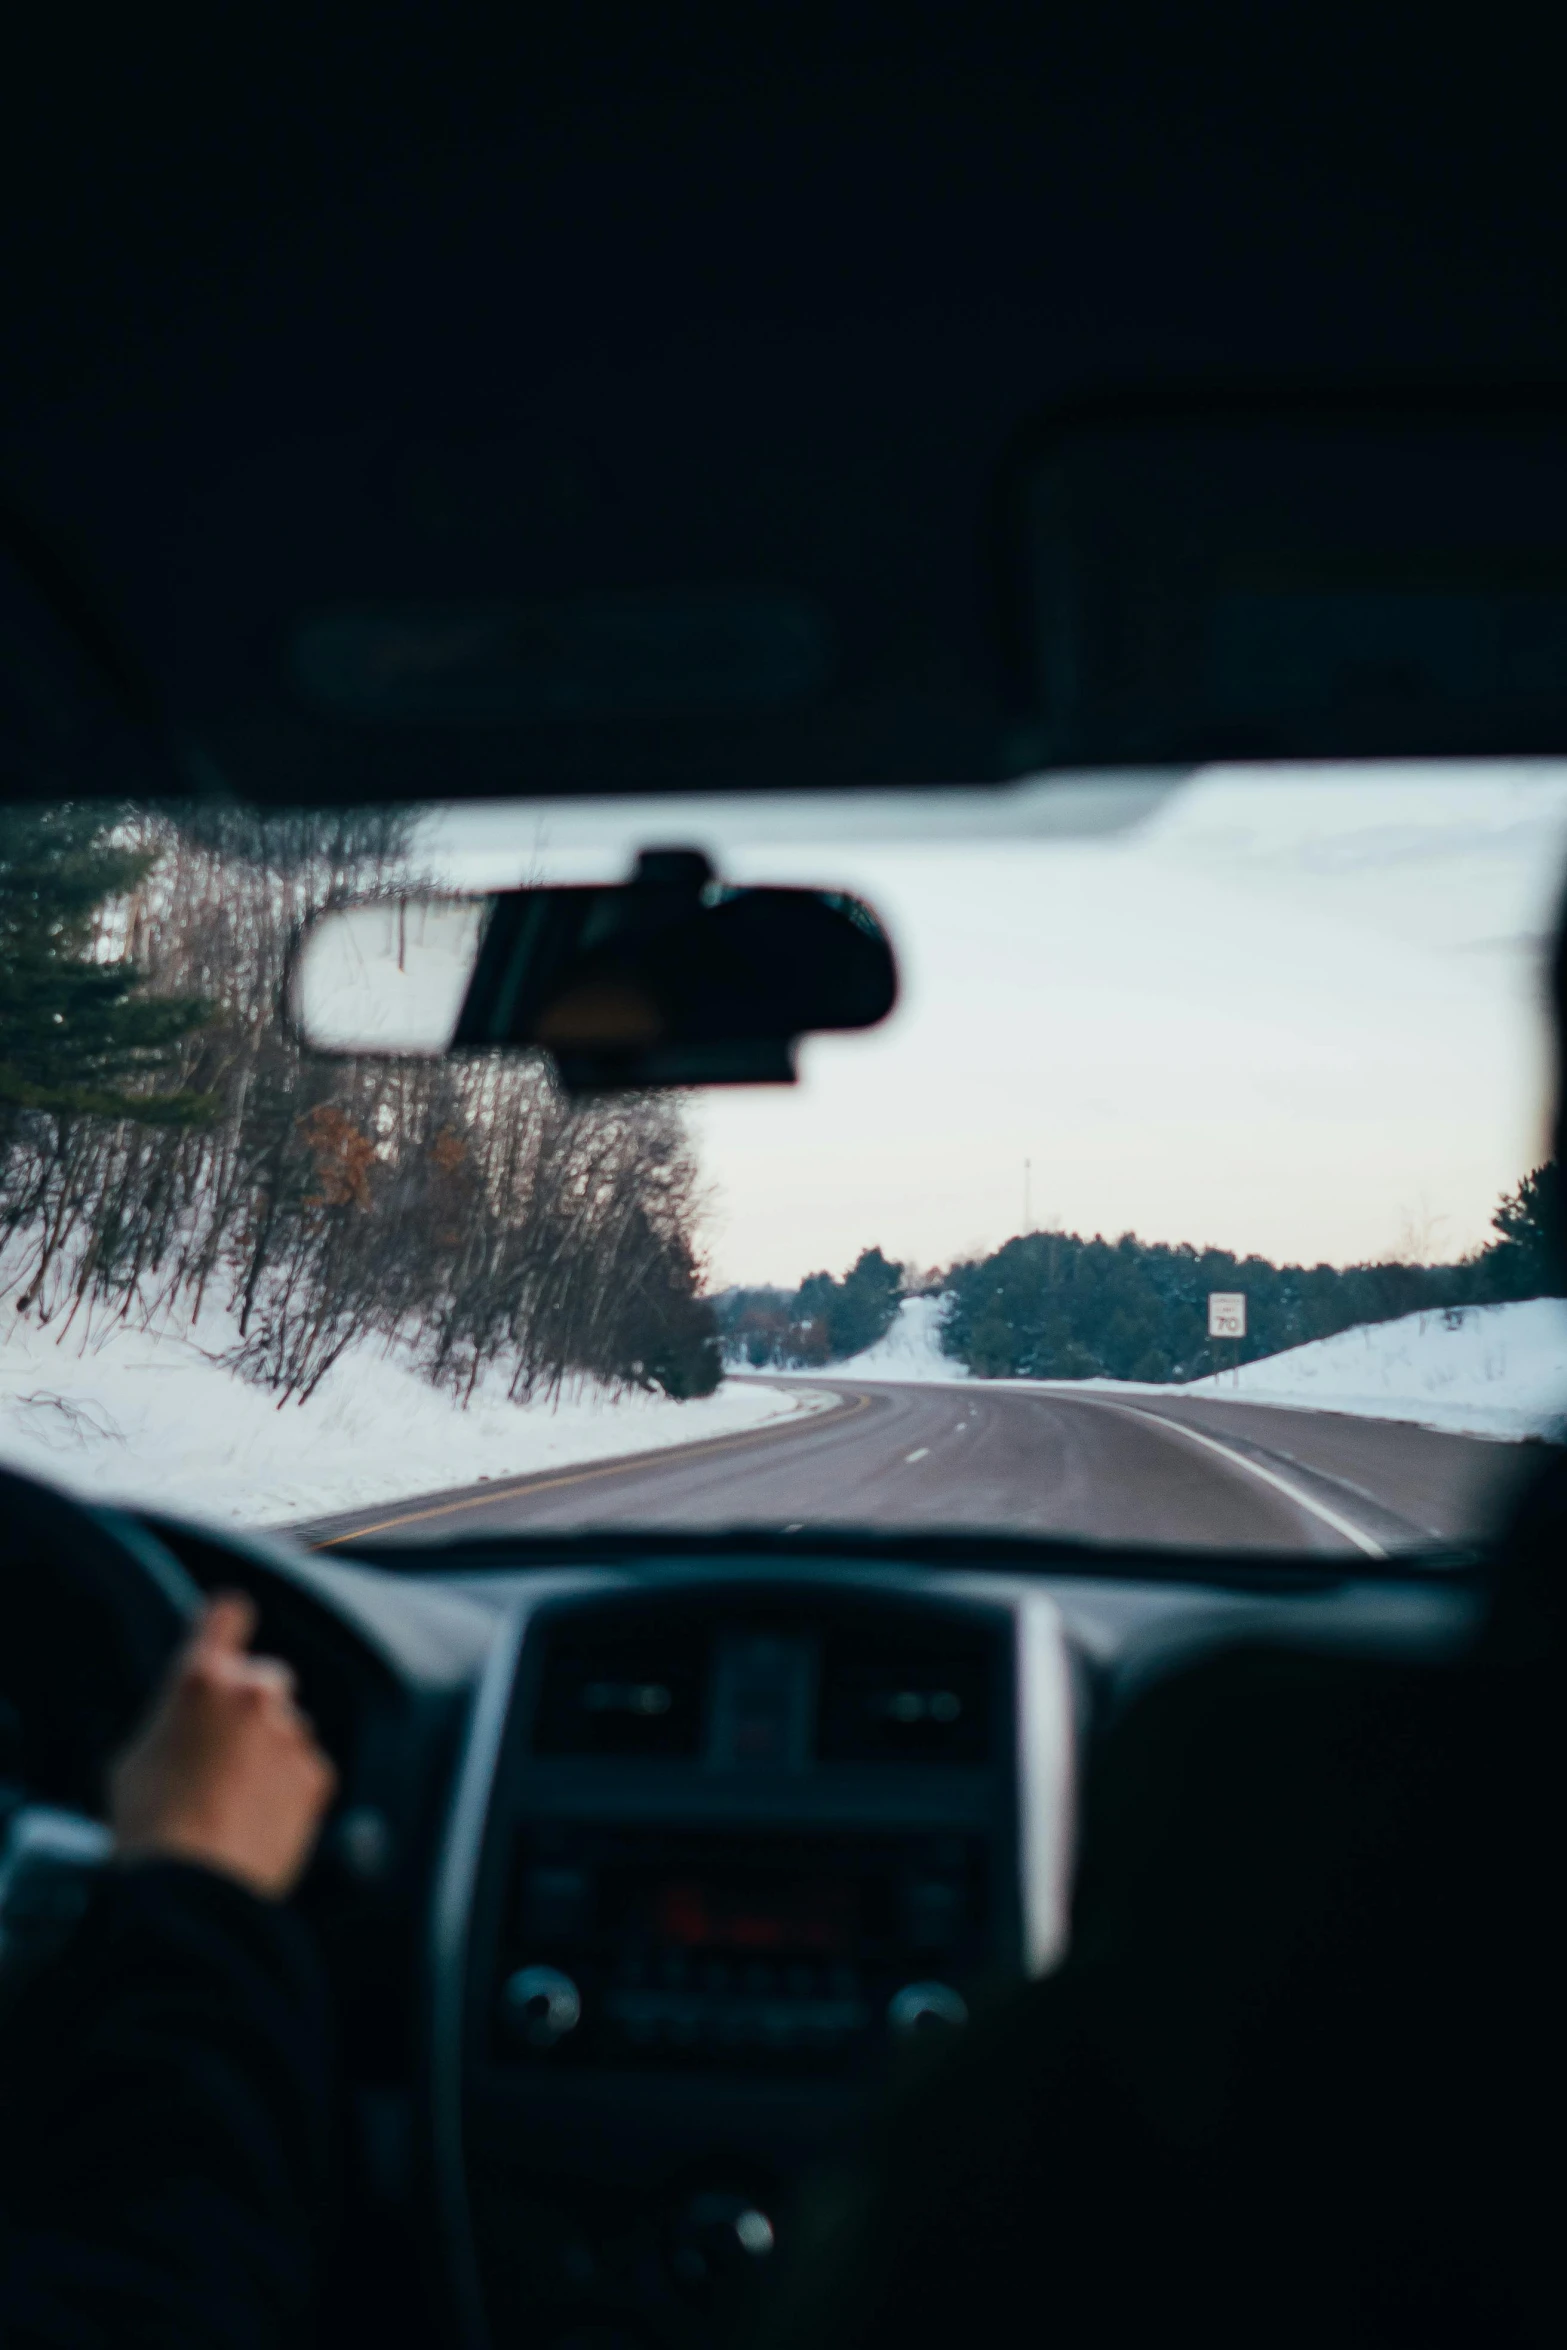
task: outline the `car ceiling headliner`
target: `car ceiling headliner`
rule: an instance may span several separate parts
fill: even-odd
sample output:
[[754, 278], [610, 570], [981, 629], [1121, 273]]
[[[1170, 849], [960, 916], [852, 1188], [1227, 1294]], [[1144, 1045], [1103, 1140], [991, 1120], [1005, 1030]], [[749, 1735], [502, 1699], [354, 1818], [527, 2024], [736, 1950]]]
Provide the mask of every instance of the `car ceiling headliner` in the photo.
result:
[[[986, 561], [987, 502], [1008, 441], [1043, 404], [1089, 388], [1207, 380], [1567, 374], [1557, 76], [1492, 16], [1488, 43], [1458, 53], [1424, 11], [1356, 6], [979, 8], [448, 11], [380, 6], [53, 13], [29, 27], [9, 78], [0, 489], [71, 567], [199, 771], [262, 799], [426, 797], [579, 789], [986, 780], [1007, 772]], [[308, 708], [286, 685], [284, 644], [299, 615], [354, 600], [564, 599], [712, 587], [799, 589], [832, 615], [841, 683], [805, 713], [691, 726], [370, 725]]]

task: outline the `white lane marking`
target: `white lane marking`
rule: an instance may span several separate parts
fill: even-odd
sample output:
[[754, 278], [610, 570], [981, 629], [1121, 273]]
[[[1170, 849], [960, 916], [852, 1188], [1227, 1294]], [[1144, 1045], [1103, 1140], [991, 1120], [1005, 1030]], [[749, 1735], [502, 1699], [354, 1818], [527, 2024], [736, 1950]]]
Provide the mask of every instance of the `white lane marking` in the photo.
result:
[[1385, 1547], [1351, 1521], [1287, 1479], [1230, 1446], [1186, 1424], [1170, 1420], [1163, 1415], [1135, 1407], [1112, 1404], [1108, 1408], [1166, 1427], [1238, 1465], [1344, 1537], [1364, 1554], [1378, 1559], [1388, 1556]]
[[905, 1456], [906, 1464], [912, 1464], [928, 1456], [929, 1447], [920, 1447]]

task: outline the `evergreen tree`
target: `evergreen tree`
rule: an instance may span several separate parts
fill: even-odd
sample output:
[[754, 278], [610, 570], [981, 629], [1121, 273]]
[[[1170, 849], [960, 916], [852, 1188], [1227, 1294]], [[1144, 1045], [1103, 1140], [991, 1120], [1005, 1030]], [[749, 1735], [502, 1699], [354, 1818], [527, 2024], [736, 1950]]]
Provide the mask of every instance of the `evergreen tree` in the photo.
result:
[[713, 1394], [721, 1380], [722, 1366], [717, 1318], [711, 1301], [700, 1294], [698, 1265], [684, 1234], [656, 1234], [645, 1215], [638, 1209], [631, 1218], [641, 1267], [637, 1281], [623, 1301], [619, 1332], [623, 1369], [642, 1386], [657, 1389], [679, 1401]]
[[1342, 1331], [1424, 1310], [1447, 1310], [1561, 1293], [1562, 1277], [1555, 1241], [1557, 1172], [1550, 1164], [1529, 1174], [1500, 1204], [1492, 1221], [1499, 1237], [1492, 1245], [1456, 1264], [1283, 1265], [1222, 1250], [1145, 1242], [1129, 1233], [1112, 1242], [1065, 1233], [1016, 1237], [979, 1263], [957, 1265], [946, 1278], [950, 1304], [941, 1327], [943, 1349], [976, 1374], [1069, 1379], [1094, 1375], [1158, 1382], [1197, 1378], [1221, 1367], [1221, 1352], [1207, 1336], [1206, 1299], [1212, 1291], [1241, 1291], [1247, 1298], [1248, 1334], [1236, 1351], [1242, 1362], [1268, 1356]]
[[876, 1247], [865, 1249], [840, 1281], [824, 1271], [808, 1275], [795, 1293], [769, 1288], [731, 1290], [714, 1300], [719, 1331], [730, 1356], [758, 1369], [768, 1366], [818, 1367], [862, 1352], [885, 1334], [896, 1317], [902, 1294], [905, 1268]]
[[1515, 1298], [1560, 1294], [1563, 1285], [1560, 1246], [1561, 1185], [1558, 1164], [1553, 1160], [1523, 1176], [1515, 1191], [1502, 1197], [1491, 1221], [1500, 1238], [1486, 1254], [1491, 1266], [1497, 1296]]
[[854, 1355], [871, 1346], [887, 1332], [897, 1312], [903, 1267], [886, 1259], [879, 1246], [864, 1250], [827, 1303], [828, 1324], [833, 1356], [841, 1358]]
[[0, 1112], [37, 1111], [171, 1124], [198, 1124], [213, 1108], [209, 1098], [177, 1084], [158, 1092], [159, 1079], [168, 1079], [181, 1042], [207, 1019], [207, 1007], [194, 999], [151, 999], [138, 992], [141, 975], [131, 961], [95, 953], [103, 908], [133, 890], [148, 870], [148, 857], [113, 843], [116, 810], [65, 804], [0, 808]]

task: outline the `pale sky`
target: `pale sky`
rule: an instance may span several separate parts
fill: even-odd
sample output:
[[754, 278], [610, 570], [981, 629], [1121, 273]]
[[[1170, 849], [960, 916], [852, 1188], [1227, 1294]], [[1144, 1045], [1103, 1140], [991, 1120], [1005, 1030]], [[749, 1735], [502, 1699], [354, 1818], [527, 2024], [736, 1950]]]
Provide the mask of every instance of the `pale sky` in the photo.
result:
[[1285, 1260], [1348, 1262], [1414, 1246], [1444, 1258], [1484, 1240], [1497, 1196], [1544, 1155], [1548, 1070], [1540, 966], [1567, 860], [1567, 763], [1210, 771], [1173, 788], [1049, 785], [973, 799], [615, 803], [445, 810], [431, 822], [430, 861], [465, 886], [621, 876], [639, 845], [704, 846], [725, 878], [843, 886], [868, 898], [886, 922], [903, 975], [900, 1005], [879, 1031], [806, 1043], [799, 1086], [692, 1096], [713, 1282], [793, 1282], [818, 1267], [839, 1272], [868, 1244], [925, 1267], [991, 1248], [1023, 1226], [1025, 1158], [1033, 1224], [1219, 1245]]

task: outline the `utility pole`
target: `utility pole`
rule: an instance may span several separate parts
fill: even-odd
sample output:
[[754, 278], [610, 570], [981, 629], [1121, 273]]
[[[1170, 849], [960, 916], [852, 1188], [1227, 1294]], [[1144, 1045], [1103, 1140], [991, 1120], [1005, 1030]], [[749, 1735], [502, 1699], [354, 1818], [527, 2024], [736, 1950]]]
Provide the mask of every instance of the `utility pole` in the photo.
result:
[[1023, 1163], [1023, 1231], [1025, 1235], [1032, 1229], [1031, 1218], [1031, 1160], [1025, 1156]]

